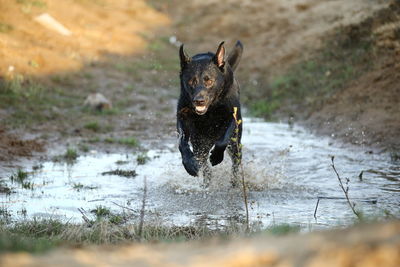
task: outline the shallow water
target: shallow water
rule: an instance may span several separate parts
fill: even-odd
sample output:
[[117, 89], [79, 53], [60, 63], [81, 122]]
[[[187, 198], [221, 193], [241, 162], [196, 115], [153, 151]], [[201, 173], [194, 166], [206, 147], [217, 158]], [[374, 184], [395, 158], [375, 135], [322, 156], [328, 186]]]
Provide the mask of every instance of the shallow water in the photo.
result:
[[[42, 168], [31, 173], [29, 181], [33, 183], [33, 189], [24, 189], [17, 183], [6, 182], [16, 192], [9, 195], [0, 194], [0, 199], [3, 210], [7, 210], [16, 218], [49, 217], [78, 222], [82, 221], [82, 213], [77, 209], [81, 207], [87, 217], [93, 216], [89, 211], [99, 206], [105, 206], [116, 212], [128, 212], [134, 216], [139, 216], [146, 182], [146, 198], [145, 221], [171, 225], [190, 225], [201, 224], [213, 228], [244, 221], [244, 207], [241, 190], [230, 188], [230, 161], [227, 155], [223, 163], [213, 168], [213, 179], [209, 188], [203, 189], [201, 178], [189, 176], [184, 170], [176, 144], [167, 144], [163, 150], [150, 150], [147, 154], [151, 160], [143, 165], [137, 165], [136, 155], [89, 153], [78, 158], [75, 164], [42, 162]], [[311, 135], [298, 126], [291, 130], [286, 124], [270, 123], [247, 119], [244, 123], [243, 146], [243, 162], [245, 177], [249, 184], [249, 207], [251, 223], [266, 227], [273, 224], [287, 223], [299, 225], [305, 229], [323, 228], [353, 223], [355, 217], [345, 200], [336, 176], [331, 167], [331, 156], [335, 156], [335, 165], [342, 179], [349, 178], [349, 194], [357, 210], [368, 216], [379, 217], [389, 214], [400, 217], [400, 164], [391, 162], [387, 156], [365, 153], [366, 148], [348, 146], [344, 147], [332, 144], [332, 140]], [[134, 170], [139, 174], [133, 178], [101, 174], [115, 169]], [[314, 214], [318, 197], [323, 197], [320, 201], [316, 220]], [[31, 168], [38, 162], [33, 162], [26, 168]], [[363, 170], [362, 181], [358, 177]], [[7, 173], [1, 177], [10, 177]], [[378, 201], [373, 204], [370, 200]]]

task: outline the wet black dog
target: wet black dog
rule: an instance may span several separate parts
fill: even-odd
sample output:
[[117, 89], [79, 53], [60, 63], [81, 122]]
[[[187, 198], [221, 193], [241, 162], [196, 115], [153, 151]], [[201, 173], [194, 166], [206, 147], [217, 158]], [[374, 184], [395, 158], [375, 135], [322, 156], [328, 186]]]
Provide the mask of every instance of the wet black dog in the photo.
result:
[[[237, 110], [237, 120], [241, 120], [241, 113], [239, 97], [239, 86], [234, 76], [234, 72], [241, 58], [243, 47], [239, 40], [225, 62], [225, 54], [224, 41], [219, 45], [215, 54], [210, 52], [196, 55], [192, 57], [187, 56], [182, 45], [179, 52], [181, 68], [180, 76], [181, 86], [181, 91], [177, 109], [177, 128], [179, 135], [179, 149], [181, 153], [183, 165], [188, 173], [193, 176], [197, 176], [200, 170], [203, 170], [204, 183], [206, 187], [211, 177], [211, 171], [207, 161], [211, 149], [210, 162], [214, 166], [222, 162], [224, 157], [224, 152], [227, 147], [233, 163], [233, 175], [232, 184], [236, 186], [238, 169], [241, 158], [241, 147], [240, 143], [242, 132], [242, 123], [237, 124], [233, 116], [235, 106]], [[189, 142], [192, 144], [193, 152], [190, 147]]]

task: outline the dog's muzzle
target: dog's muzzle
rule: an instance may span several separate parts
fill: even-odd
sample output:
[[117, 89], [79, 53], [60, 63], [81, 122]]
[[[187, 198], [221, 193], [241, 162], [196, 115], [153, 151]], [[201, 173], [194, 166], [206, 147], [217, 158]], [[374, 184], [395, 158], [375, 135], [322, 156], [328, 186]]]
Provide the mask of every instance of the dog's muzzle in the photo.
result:
[[193, 101], [194, 109], [195, 107], [195, 112], [199, 115], [204, 115], [207, 111], [208, 107], [207, 107], [205, 99], [202, 97], [196, 97]]

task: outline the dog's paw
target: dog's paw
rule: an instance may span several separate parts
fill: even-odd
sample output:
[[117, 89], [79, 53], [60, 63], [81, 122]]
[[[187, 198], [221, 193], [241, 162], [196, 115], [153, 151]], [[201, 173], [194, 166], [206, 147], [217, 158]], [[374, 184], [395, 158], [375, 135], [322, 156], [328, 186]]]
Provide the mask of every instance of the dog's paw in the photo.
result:
[[214, 149], [211, 151], [210, 160], [211, 163], [213, 167], [214, 166], [222, 162], [224, 157], [224, 150], [219, 150]]
[[198, 176], [199, 166], [199, 165], [193, 157], [190, 158], [182, 161], [182, 162], [186, 170], [190, 175], [194, 176]]

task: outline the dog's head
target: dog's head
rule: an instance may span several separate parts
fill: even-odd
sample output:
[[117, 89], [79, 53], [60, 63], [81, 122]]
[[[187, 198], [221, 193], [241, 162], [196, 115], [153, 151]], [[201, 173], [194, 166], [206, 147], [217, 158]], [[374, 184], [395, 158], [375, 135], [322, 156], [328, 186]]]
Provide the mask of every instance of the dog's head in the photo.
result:
[[228, 57], [226, 65], [225, 58], [225, 54], [224, 41], [219, 45], [215, 54], [210, 52], [208, 53], [198, 54], [190, 58], [185, 52], [182, 44], [179, 52], [181, 67], [181, 85], [189, 97], [195, 112], [199, 115], [204, 115], [212, 104], [216, 101], [233, 82], [233, 71], [237, 66], [240, 59], [243, 47], [239, 41], [238, 41], [234, 49]]

